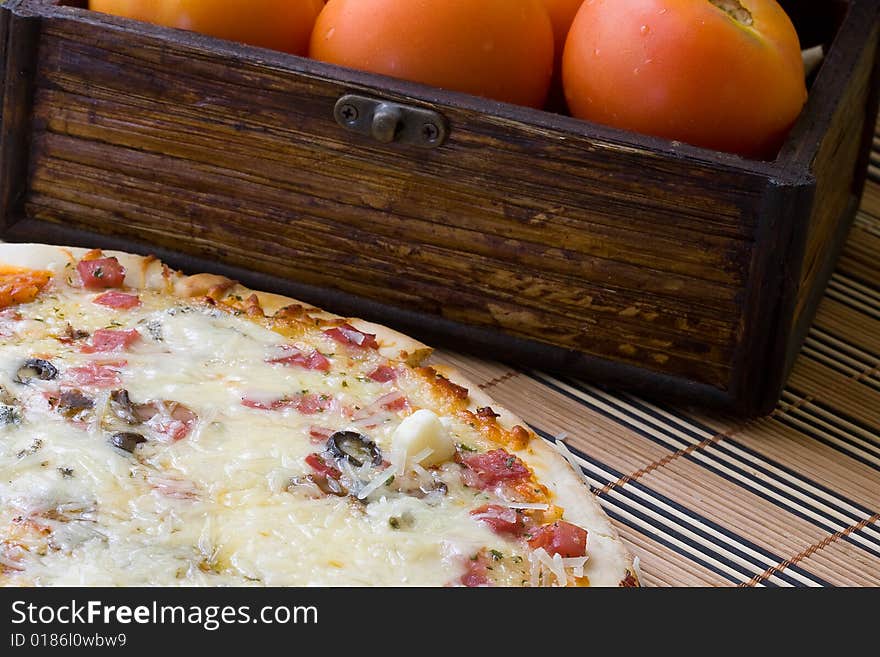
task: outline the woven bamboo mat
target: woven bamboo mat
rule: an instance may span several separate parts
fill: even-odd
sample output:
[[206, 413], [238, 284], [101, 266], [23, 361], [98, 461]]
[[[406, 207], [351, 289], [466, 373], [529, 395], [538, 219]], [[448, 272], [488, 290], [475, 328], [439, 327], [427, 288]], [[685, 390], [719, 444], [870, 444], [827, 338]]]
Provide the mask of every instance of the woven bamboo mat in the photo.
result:
[[658, 404], [591, 385], [588, 381], [507, 366], [447, 352], [439, 358], [456, 366], [501, 404], [518, 412], [539, 434], [549, 439], [562, 435], [579, 460], [599, 500], [640, 562], [645, 586], [880, 586], [880, 129], [875, 136], [867, 186], [848, 243], [777, 409], [767, 418], [741, 422], [725, 416]]

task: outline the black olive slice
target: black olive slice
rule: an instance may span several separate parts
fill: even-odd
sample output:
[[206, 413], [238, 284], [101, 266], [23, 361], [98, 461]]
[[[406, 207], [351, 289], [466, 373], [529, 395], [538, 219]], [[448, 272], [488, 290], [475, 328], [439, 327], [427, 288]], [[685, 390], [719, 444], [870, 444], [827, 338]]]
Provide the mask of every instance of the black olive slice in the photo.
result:
[[132, 432], [119, 432], [112, 435], [110, 439], [111, 444], [118, 448], [128, 452], [133, 452], [137, 445], [146, 442], [146, 438], [140, 434]]
[[141, 423], [141, 419], [137, 414], [134, 405], [130, 399], [128, 391], [124, 389], [119, 389], [111, 392], [110, 397], [110, 411], [117, 417], [132, 425]]
[[383, 462], [382, 453], [376, 444], [365, 436], [353, 431], [338, 431], [331, 435], [326, 445], [327, 451], [337, 458], [344, 458], [355, 467], [360, 467], [368, 461], [377, 466]]
[[72, 389], [63, 391], [59, 398], [59, 406], [64, 409], [81, 410], [94, 407], [94, 401], [78, 389]]
[[28, 384], [31, 380], [36, 379], [47, 381], [53, 379], [57, 376], [58, 372], [57, 368], [50, 362], [42, 359], [29, 359], [18, 369], [14, 379], [17, 383]]

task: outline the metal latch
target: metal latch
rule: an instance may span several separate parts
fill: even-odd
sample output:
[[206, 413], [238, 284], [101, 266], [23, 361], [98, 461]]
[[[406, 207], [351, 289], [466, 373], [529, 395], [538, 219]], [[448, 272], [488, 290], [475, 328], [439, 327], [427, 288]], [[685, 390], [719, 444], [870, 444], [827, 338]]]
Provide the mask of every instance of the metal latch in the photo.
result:
[[436, 148], [444, 143], [449, 133], [448, 124], [442, 115], [432, 110], [353, 94], [342, 96], [337, 102], [334, 109], [335, 120], [342, 126], [353, 131], [373, 138], [383, 143], [399, 142], [426, 148]]

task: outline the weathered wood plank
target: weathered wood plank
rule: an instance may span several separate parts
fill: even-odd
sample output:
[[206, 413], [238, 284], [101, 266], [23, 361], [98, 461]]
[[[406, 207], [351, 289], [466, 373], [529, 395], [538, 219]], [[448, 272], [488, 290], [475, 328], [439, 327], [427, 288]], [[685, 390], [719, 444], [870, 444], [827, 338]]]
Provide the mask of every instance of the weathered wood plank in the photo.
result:
[[[656, 248], [632, 249], [644, 235], [626, 224], [633, 208], [611, 217], [606, 209], [589, 209], [589, 216], [581, 208], [560, 206], [560, 198], [524, 200], [531, 208], [508, 197], [503, 207], [474, 199], [474, 191], [452, 181], [439, 193], [432, 178], [410, 174], [408, 178], [368, 161], [352, 163], [352, 158], [345, 153], [329, 156], [326, 150], [308, 144], [291, 150], [289, 155], [257, 140], [236, 141], [201, 131], [190, 135], [172, 122], [158, 118], [148, 127], [113, 113], [103, 102], [82, 106], [70, 95], [46, 92], [39, 95], [36, 118], [51, 133], [77, 137], [77, 147], [91, 150], [78, 156], [57, 139], [41, 146], [67, 152], [59, 156], [101, 161], [100, 150], [130, 149], [133, 154], [119, 165], [134, 172], [170, 159], [179, 163], [172, 175], [187, 177], [189, 185], [206, 192], [226, 190], [234, 183], [242, 199], [292, 206], [291, 194], [307, 194], [316, 201], [337, 202], [372, 212], [377, 231], [387, 224], [401, 230], [403, 217], [414, 241], [437, 239], [437, 233], [456, 230], [468, 237], [455, 246], [465, 252], [481, 250], [520, 259], [519, 245], [528, 244], [544, 247], [545, 268], [581, 275], [584, 267], [605, 268], [610, 277], [644, 278], [645, 268], [665, 272], [678, 281], [707, 282], [702, 298], [730, 301], [735, 294], [738, 272], [726, 272], [735, 253], [746, 246], [733, 239], [681, 231], [678, 241], [658, 234]], [[158, 176], [172, 176], [171, 171], [159, 170]]]
[[[637, 263], [619, 261], [611, 247], [630, 246], [642, 237], [623, 229], [604, 229], [600, 226], [581, 225], [582, 232], [567, 241], [560, 227], [544, 226], [559, 233], [541, 240], [542, 233], [536, 231], [530, 240], [520, 235], [506, 236], [480, 229], [479, 223], [460, 220], [474, 211], [463, 197], [457, 204], [445, 197], [440, 208], [411, 216], [385, 204], [370, 204], [359, 191], [354, 199], [331, 191], [354, 183], [347, 174], [324, 170], [319, 181], [311, 174], [313, 161], [267, 163], [253, 154], [235, 155], [234, 161], [212, 158], [219, 143], [208, 139], [195, 150], [185, 146], [190, 157], [183, 157], [178, 142], [188, 140], [183, 135], [174, 143], [170, 134], [140, 136], [140, 128], [125, 128], [98, 111], [104, 107], [97, 104], [91, 112], [69, 100], [61, 107], [53, 93], [46, 99], [39, 94], [36, 117], [50, 132], [38, 135], [35, 148], [42, 156], [101, 168], [108, 161], [118, 162], [111, 168], [135, 177], [143, 170], [152, 170], [151, 181], [174, 185], [184, 182], [188, 189], [228, 197], [231, 179], [236, 181], [236, 198], [256, 205], [267, 204], [296, 218], [306, 213], [324, 216], [339, 207], [333, 219], [356, 227], [365, 224], [378, 234], [392, 235], [420, 243], [435, 243], [464, 253], [496, 258], [515, 266], [524, 265], [538, 267], [549, 273], [601, 281], [611, 289], [637, 289], [648, 295], [659, 294], [680, 299], [684, 308], [712, 308], [726, 314], [734, 313], [738, 288], [729, 283], [701, 279], [704, 268], [672, 261], [670, 256], [647, 263], [642, 255]], [[386, 177], [384, 185], [367, 178], [358, 184], [359, 190], [371, 189], [388, 194], [395, 183]], [[698, 248], [692, 243], [671, 245], [668, 249], [683, 259]], [[717, 251], [736, 248], [729, 240], [717, 240]], [[134, 140], [138, 146], [133, 153], [124, 152]], [[236, 151], [235, 145], [227, 143], [226, 151]], [[663, 268], [669, 262], [673, 271]], [[413, 193], [410, 185], [404, 193]]]

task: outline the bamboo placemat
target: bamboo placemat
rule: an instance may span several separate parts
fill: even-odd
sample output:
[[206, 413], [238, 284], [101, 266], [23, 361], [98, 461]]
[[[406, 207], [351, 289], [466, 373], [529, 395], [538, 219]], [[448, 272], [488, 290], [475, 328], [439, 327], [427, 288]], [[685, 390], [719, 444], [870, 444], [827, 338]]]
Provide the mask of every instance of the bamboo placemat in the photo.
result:
[[589, 381], [483, 361], [447, 351], [439, 358], [456, 366], [501, 404], [515, 410], [544, 438], [563, 437], [578, 459], [600, 501], [640, 563], [645, 586], [880, 586], [880, 129], [874, 139], [866, 189], [850, 237], [778, 407], [766, 418], [750, 421], [644, 401], [637, 397], [591, 385]]

